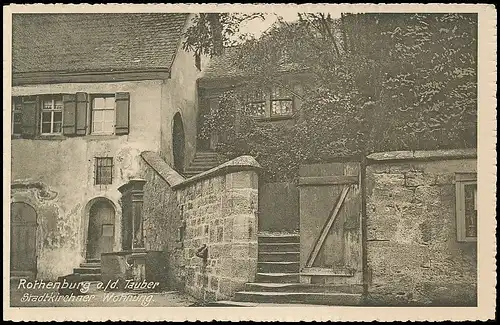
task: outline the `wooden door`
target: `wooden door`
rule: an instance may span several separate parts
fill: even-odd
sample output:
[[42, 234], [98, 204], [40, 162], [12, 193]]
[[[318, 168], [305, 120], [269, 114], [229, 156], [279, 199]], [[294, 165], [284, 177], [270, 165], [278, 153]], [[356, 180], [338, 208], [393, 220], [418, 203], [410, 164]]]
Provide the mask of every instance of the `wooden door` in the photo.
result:
[[299, 188], [300, 216], [300, 258], [301, 272], [311, 274], [353, 276], [357, 274], [357, 281], [361, 283], [362, 277], [361, 232], [360, 164], [356, 162], [334, 163], [305, 165], [300, 168]]
[[108, 200], [98, 200], [91, 206], [89, 214], [89, 222], [87, 238], [87, 253], [86, 255], [87, 259], [101, 259], [101, 253], [109, 252], [113, 252], [114, 235], [115, 211], [113, 206]]
[[35, 209], [28, 204], [19, 202], [19, 203], [11, 203], [11, 244], [10, 248], [11, 254], [11, 271], [31, 272], [36, 273], [37, 266], [36, 263], [36, 236], [37, 218]]

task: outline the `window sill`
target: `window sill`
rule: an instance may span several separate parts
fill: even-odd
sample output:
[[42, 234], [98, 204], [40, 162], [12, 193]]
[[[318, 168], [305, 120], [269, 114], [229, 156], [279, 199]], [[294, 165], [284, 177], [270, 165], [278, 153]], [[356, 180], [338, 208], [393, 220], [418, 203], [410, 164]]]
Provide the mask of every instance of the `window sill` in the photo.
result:
[[262, 117], [257, 117], [254, 119], [258, 122], [270, 122], [275, 121], [288, 120], [293, 119], [293, 116], [291, 115], [284, 115], [282, 116]]
[[63, 135], [38, 135], [33, 138], [35, 140], [65, 140], [67, 137]]
[[93, 141], [96, 140], [107, 140], [118, 139], [119, 137], [118, 135], [110, 134], [104, 134], [100, 135], [96, 134], [88, 134], [90, 135], [83, 136], [84, 139]]

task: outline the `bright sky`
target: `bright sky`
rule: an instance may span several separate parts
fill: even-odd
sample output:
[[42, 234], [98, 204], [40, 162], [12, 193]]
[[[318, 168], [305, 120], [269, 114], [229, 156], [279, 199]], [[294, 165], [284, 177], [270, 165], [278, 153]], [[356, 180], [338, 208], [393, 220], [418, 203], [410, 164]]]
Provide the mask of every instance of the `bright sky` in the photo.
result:
[[[281, 13], [266, 13], [264, 20], [258, 19], [254, 19], [250, 21], [243, 23], [240, 27], [240, 33], [244, 34], [247, 33], [252, 34], [257, 38], [261, 36], [263, 32], [272, 26], [278, 19], [278, 17], [282, 17], [284, 21], [290, 22], [293, 21], [298, 20], [298, 13], [293, 11], [285, 11]], [[330, 12], [333, 18], [340, 17], [340, 13], [334, 13]]]
[[257, 38], [265, 31], [275, 23], [278, 19], [278, 15], [282, 17], [286, 21], [293, 21], [298, 19], [297, 13], [293, 12], [289, 12], [281, 14], [270, 13], [266, 14], [265, 20], [258, 19], [254, 19], [250, 21], [246, 22], [240, 26], [240, 32], [243, 34], [247, 33], [252, 34]]

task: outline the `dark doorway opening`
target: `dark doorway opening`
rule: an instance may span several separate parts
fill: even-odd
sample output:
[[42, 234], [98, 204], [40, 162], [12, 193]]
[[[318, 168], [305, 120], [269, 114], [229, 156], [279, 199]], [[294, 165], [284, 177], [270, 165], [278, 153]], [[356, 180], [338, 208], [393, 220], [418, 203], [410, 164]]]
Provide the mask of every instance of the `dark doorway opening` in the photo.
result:
[[174, 168], [179, 172], [183, 172], [184, 168], [184, 161], [185, 141], [185, 137], [183, 124], [181, 116], [179, 113], [175, 113], [173, 121], [173, 134], [172, 138], [173, 144], [173, 148]]
[[115, 210], [113, 204], [107, 199], [102, 198], [96, 200], [92, 205], [89, 211], [89, 218], [87, 240], [87, 247], [86, 256], [87, 260], [101, 260], [101, 253], [112, 252], [115, 235]]

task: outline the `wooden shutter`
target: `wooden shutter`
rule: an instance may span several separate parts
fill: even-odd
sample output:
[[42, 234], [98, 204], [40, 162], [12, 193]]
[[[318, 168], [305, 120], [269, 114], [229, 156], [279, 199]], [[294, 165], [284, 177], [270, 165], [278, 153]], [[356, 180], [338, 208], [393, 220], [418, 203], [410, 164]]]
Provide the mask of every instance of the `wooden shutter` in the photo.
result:
[[22, 118], [22, 136], [27, 138], [31, 138], [35, 136], [36, 132], [36, 126], [38, 107], [38, 97], [34, 96], [23, 97]]
[[88, 97], [87, 93], [78, 92], [77, 94], [76, 92], [76, 134], [79, 135], [86, 135], [87, 131], [87, 125], [88, 117], [87, 119], [88, 105]]
[[129, 134], [129, 126], [130, 104], [130, 98], [129, 93], [124, 92], [120, 92], [115, 94], [116, 108], [116, 115], [115, 134], [120, 135]]
[[63, 97], [63, 134], [67, 136], [72, 136], [76, 134], [76, 94], [64, 94]]

